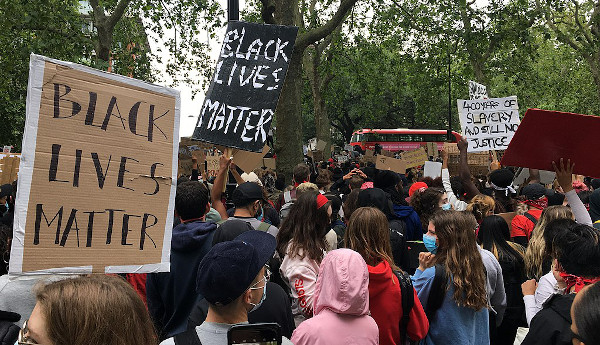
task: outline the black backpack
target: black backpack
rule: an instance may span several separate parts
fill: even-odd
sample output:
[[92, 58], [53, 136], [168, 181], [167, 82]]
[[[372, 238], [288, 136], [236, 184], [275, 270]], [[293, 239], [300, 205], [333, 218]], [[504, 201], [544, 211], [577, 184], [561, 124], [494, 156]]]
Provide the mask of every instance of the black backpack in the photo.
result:
[[444, 264], [435, 264], [435, 273], [426, 308], [425, 307], [425, 312], [428, 319], [431, 322], [437, 311], [441, 306], [444, 300], [446, 294], [448, 279], [446, 276], [446, 272]]
[[398, 271], [394, 270], [393, 272], [398, 279], [401, 289], [401, 299], [403, 314], [400, 322], [399, 329], [400, 327], [401, 344], [405, 344], [407, 337], [407, 325], [408, 327], [410, 313], [414, 305], [414, 295], [412, 282], [409, 274], [402, 271]]
[[197, 334], [195, 327], [189, 329], [182, 333], [177, 334], [173, 337], [175, 345], [202, 345], [202, 344]]

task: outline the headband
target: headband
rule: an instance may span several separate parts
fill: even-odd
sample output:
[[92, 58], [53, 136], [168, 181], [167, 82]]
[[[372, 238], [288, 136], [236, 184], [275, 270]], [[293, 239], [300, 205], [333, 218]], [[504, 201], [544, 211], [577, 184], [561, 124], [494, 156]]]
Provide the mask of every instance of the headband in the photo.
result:
[[328, 201], [329, 203], [329, 199], [323, 195], [319, 193], [316, 200], [317, 202], [317, 209], [319, 209], [324, 206]]

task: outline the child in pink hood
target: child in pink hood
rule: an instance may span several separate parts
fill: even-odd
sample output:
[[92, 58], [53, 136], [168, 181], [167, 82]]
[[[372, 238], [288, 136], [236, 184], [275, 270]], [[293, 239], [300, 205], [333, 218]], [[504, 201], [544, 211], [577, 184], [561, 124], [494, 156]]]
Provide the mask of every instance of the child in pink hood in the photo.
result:
[[360, 254], [349, 249], [340, 249], [329, 252], [324, 258], [320, 267], [314, 297], [314, 316], [300, 324], [293, 333], [291, 340], [296, 345], [345, 345], [357, 344], [366, 345], [379, 345], [379, 331], [376, 323], [369, 313], [369, 275], [365, 261]]

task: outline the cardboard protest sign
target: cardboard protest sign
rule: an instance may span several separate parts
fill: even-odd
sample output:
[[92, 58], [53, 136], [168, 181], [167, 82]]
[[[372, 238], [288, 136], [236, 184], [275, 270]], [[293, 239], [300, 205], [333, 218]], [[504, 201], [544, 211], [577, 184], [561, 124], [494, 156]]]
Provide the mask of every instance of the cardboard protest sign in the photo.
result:
[[591, 148], [592, 143], [596, 142], [600, 131], [600, 117], [594, 116], [536, 109], [528, 109], [518, 130], [501, 160], [502, 166], [510, 166], [534, 168], [542, 170], [553, 171], [552, 161], [559, 162], [560, 158], [569, 159], [575, 163], [574, 173], [594, 177], [600, 177], [600, 152]]
[[406, 174], [406, 163], [400, 159], [396, 159], [388, 156], [378, 155], [376, 162], [376, 169], [383, 170], [390, 170], [402, 174]]
[[318, 162], [324, 161], [324, 154], [322, 151], [318, 150], [314, 151], [310, 151], [309, 153], [309, 156], [313, 158], [313, 162], [317, 163]]
[[443, 148], [443, 150], [447, 152], [449, 154], [459, 154], [459, 150], [457, 146], [457, 143], [451, 143], [445, 142]]
[[260, 153], [253, 152], [241, 150], [234, 150], [233, 155], [233, 162], [245, 172], [249, 173], [258, 168], [260, 168], [263, 162], [263, 158], [269, 151], [270, 149], [266, 144]]
[[179, 91], [70, 63], [31, 54], [25, 126], [14, 222], [14, 239], [11, 252], [10, 272], [15, 274], [48, 272], [63, 273], [135, 273], [169, 271], [170, 243], [173, 218], [177, 171], [180, 97]]
[[488, 99], [487, 88], [486, 86], [473, 81], [469, 81], [468, 88], [469, 86], [469, 97], [471, 100], [480, 99]]
[[436, 158], [438, 157], [438, 148], [437, 143], [433, 142], [428, 142], [427, 145], [427, 151], [428, 155], [433, 157]]
[[[467, 163], [469, 167], [471, 174], [476, 175], [485, 175], [489, 172], [490, 158], [488, 152], [478, 152], [474, 153], [467, 153]], [[450, 175], [458, 175], [458, 169], [460, 153], [456, 152], [448, 155], [448, 167]]]
[[344, 155], [336, 155], [335, 158], [336, 161], [340, 163], [344, 163], [348, 161], [349, 160], [348, 156]]
[[194, 139], [260, 153], [266, 140], [284, 81], [298, 30], [298, 27], [290, 27], [234, 21], [229, 22], [214, 74], [204, 101], [193, 136]]
[[516, 95], [511, 97], [476, 100], [457, 100], [462, 133], [469, 142], [468, 152], [478, 152], [490, 150], [495, 150], [506, 149], [518, 127], [520, 123], [517, 99]]
[[512, 219], [518, 214], [515, 212], [508, 212], [506, 213], [502, 213], [496, 214], [499, 216], [503, 218], [507, 223], [509, 227], [509, 230], [513, 231], [512, 230]]
[[386, 150], [381, 149], [383, 150], [381, 150], [381, 155], [383, 155], [389, 157], [394, 157], [394, 153], [390, 151]]
[[434, 179], [441, 176], [442, 163], [437, 162], [433, 162], [427, 161], [424, 165], [424, 176], [433, 178]]
[[276, 170], [276, 159], [272, 158], [263, 158], [263, 166], [269, 169]]
[[366, 154], [361, 157], [361, 161], [365, 163], [376, 163], [376, 158], [374, 155], [374, 151], [369, 149], [366, 149], [365, 153]]
[[3, 146], [3, 154], [7, 154], [11, 153], [12, 149], [12, 146]]
[[326, 142], [321, 140], [317, 140], [316, 146], [316, 150], [319, 151], [324, 151], [324, 150], [326, 146]]
[[219, 160], [220, 162], [220, 156], [218, 155], [207, 155], [206, 158], [206, 163], [207, 167], [206, 168], [207, 174], [209, 177], [212, 176], [216, 176], [218, 173], [220, 165]]
[[19, 167], [20, 163], [20, 154], [0, 154], [0, 185], [10, 184], [17, 180]]
[[427, 153], [423, 147], [412, 151], [402, 152], [401, 155], [402, 160], [406, 162], [406, 167], [409, 168], [420, 166], [424, 164], [428, 159]]

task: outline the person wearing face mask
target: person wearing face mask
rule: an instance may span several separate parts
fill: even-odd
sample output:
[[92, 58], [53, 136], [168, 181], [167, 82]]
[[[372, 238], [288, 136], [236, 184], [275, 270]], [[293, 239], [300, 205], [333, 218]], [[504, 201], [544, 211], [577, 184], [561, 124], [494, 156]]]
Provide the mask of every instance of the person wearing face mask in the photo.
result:
[[[253, 324], [258, 323], [276, 323], [280, 325], [281, 329], [281, 334], [289, 338], [295, 328], [294, 320], [291, 309], [291, 303], [287, 293], [283, 288], [273, 281], [272, 270], [274, 266], [267, 267], [266, 275], [269, 277], [266, 286], [266, 298], [259, 308], [248, 314], [248, 321]], [[215, 232], [213, 239], [213, 246], [219, 243], [233, 240], [242, 233], [254, 230], [249, 223], [239, 220], [230, 220], [220, 225]], [[189, 316], [188, 325], [188, 330], [194, 329], [205, 321], [209, 306], [207, 299], [203, 299], [197, 302]]]
[[263, 217], [263, 202], [267, 203], [261, 188], [257, 183], [251, 182], [242, 183], [233, 191], [232, 200], [235, 207], [235, 211], [233, 216], [229, 217], [221, 198], [223, 189], [227, 174], [228, 168], [231, 164], [231, 160], [223, 156], [220, 158], [220, 169], [215, 180], [211, 195], [212, 207], [218, 211], [223, 221], [230, 219], [239, 219], [247, 222], [251, 224], [255, 230], [266, 232], [276, 237], [278, 232], [278, 228], [261, 220]]
[[[227, 344], [227, 332], [234, 324], [248, 324], [248, 313], [258, 309], [266, 298], [267, 274], [265, 265], [275, 252], [276, 242], [273, 237], [260, 231], [246, 231], [231, 241], [216, 244], [203, 259], [198, 270], [197, 281], [197, 290], [207, 301], [209, 306], [208, 313], [204, 322], [195, 328], [191, 335], [197, 337], [202, 344]], [[175, 338], [168, 338], [160, 345], [176, 345]], [[288, 345], [293, 344], [286, 338], [282, 336], [282, 345]]]

